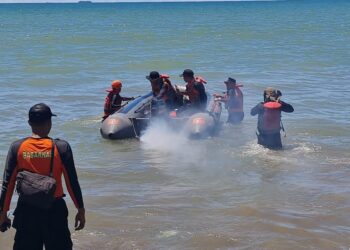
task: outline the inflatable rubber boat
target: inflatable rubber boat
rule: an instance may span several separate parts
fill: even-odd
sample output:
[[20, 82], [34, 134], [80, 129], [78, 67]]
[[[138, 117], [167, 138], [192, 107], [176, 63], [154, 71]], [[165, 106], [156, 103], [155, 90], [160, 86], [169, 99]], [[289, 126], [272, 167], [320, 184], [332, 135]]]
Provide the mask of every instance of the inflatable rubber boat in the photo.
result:
[[[154, 112], [155, 108], [154, 98], [153, 97], [152, 92], [138, 97], [136, 99], [129, 102], [115, 113], [106, 118], [102, 123], [100, 130], [102, 137], [108, 139], [123, 139], [139, 137], [140, 135], [155, 118], [160, 119], [165, 119], [174, 130], [178, 131], [182, 131], [191, 138], [201, 138], [213, 135], [216, 131], [219, 125], [222, 108], [221, 102], [211, 99], [208, 104], [207, 111], [201, 112], [197, 112], [190, 109], [186, 109], [186, 106], [183, 106], [170, 112]], [[153, 115], [156, 114], [163, 113], [160, 115]]]

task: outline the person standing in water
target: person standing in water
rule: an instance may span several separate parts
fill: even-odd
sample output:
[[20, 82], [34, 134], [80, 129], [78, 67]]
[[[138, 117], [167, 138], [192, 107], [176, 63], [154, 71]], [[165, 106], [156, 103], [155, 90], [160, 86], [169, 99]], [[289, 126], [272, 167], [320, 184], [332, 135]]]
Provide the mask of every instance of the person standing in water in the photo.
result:
[[124, 97], [120, 95], [120, 94], [122, 87], [122, 82], [119, 80], [114, 80], [111, 85], [111, 89], [106, 90], [108, 93], [105, 99], [103, 120], [104, 120], [110, 115], [117, 111], [122, 107], [122, 103], [123, 101], [127, 101], [134, 100], [134, 97]]
[[251, 115], [254, 116], [258, 114], [257, 135], [258, 140], [258, 144], [259, 144], [271, 149], [281, 149], [282, 145], [280, 131], [284, 127], [281, 124], [281, 111], [289, 113], [294, 112], [294, 108], [289, 104], [281, 101], [282, 92], [270, 87], [269, 87], [264, 90], [263, 96], [265, 101], [260, 103], [251, 109]]
[[243, 120], [244, 116], [243, 107], [243, 94], [240, 88], [240, 87], [244, 86], [242, 85], [237, 84], [235, 79], [234, 79], [230, 77], [223, 83], [225, 83], [227, 91], [222, 95], [214, 94], [214, 98], [216, 98], [220, 101], [225, 103], [225, 108], [227, 109], [228, 113], [228, 117], [227, 122], [232, 124], [239, 123]]
[[[0, 228], [3, 233], [11, 226], [11, 221], [7, 216], [16, 182], [17, 177], [27, 175], [33, 179], [26, 179], [28, 185], [20, 184], [17, 180], [17, 189], [19, 197], [14, 214], [13, 226], [16, 230], [15, 240], [13, 250], [36, 250], [43, 249], [44, 245], [46, 250], [71, 250], [73, 245], [68, 225], [68, 210], [64, 199], [65, 195], [63, 192], [62, 175], [64, 176], [67, 189], [77, 209], [77, 213], [75, 217], [75, 230], [80, 230], [84, 228], [85, 224], [85, 210], [81, 191], [77, 175], [72, 152], [70, 145], [66, 141], [57, 139], [53, 140], [48, 136], [52, 126], [51, 116], [57, 116], [52, 113], [50, 108], [45, 103], [40, 103], [31, 107], [29, 111], [29, 124], [32, 130], [32, 135], [14, 142], [10, 147], [7, 157], [0, 199]], [[24, 194], [33, 191], [34, 184], [37, 183], [38, 179], [34, 182], [33, 175], [42, 178], [50, 177], [55, 180], [56, 185], [50, 196], [50, 203], [43, 207], [44, 199], [36, 200], [38, 196], [25, 196]]]

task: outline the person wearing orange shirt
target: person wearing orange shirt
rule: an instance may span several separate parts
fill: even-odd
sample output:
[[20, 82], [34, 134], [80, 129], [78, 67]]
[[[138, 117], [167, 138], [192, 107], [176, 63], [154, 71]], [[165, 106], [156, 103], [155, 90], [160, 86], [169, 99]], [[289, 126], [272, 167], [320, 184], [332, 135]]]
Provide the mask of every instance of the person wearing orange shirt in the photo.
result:
[[57, 139], [53, 140], [48, 136], [52, 126], [51, 116], [57, 116], [52, 113], [50, 107], [43, 103], [39, 103], [31, 107], [29, 111], [29, 124], [32, 130], [32, 136], [15, 141], [10, 147], [7, 157], [4, 174], [0, 198], [0, 228], [2, 232], [6, 231], [11, 225], [11, 221], [7, 215], [15, 186], [17, 174], [22, 171], [27, 171], [38, 174], [47, 176], [50, 172], [51, 158], [52, 160], [52, 176], [56, 181], [56, 187], [54, 195], [54, 201], [50, 207], [46, 209], [40, 208], [25, 202], [19, 197], [16, 208], [14, 212], [14, 218], [12, 226], [16, 229], [16, 232], [13, 249], [18, 250], [35, 250], [43, 249], [44, 245], [46, 250], [70, 250], [73, 246], [68, 225], [68, 210], [65, 202], [62, 184], [62, 175], [64, 176], [67, 189], [78, 211], [75, 218], [75, 230], [80, 230], [84, 228], [85, 224], [85, 210], [81, 191], [77, 175], [71, 148], [68, 142]]

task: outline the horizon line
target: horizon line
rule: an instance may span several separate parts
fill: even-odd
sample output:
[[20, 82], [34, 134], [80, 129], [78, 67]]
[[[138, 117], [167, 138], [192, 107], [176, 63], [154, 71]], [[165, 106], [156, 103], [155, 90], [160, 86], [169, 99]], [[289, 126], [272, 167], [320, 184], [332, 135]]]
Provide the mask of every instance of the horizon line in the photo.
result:
[[116, 3], [167, 3], [188, 2], [262, 2], [281, 1], [287, 1], [285, 0], [145, 0], [147, 1], [139, 0], [112, 0], [108, 1], [104, 0], [100, 1], [80, 0], [56, 1], [9, 1], [11, 0], [3, 2], [1, 0], [0, 4], [67, 4], [65, 3], [74, 4], [95, 4]]

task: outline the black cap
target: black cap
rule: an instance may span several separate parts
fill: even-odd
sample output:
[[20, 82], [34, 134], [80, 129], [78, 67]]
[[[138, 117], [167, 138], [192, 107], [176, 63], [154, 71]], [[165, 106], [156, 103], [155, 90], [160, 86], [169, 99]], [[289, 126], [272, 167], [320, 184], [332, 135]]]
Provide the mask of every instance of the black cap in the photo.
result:
[[146, 76], [146, 79], [150, 80], [154, 80], [160, 78], [160, 76], [159, 72], [155, 71], [151, 71], [149, 75], [150, 76]]
[[236, 84], [236, 80], [233, 78], [229, 77], [225, 82], [224, 80], [224, 83], [229, 84]]
[[185, 69], [181, 75], [179, 76], [181, 77], [186, 76], [190, 77], [194, 77], [194, 72], [190, 69]]
[[32, 122], [41, 122], [45, 121], [49, 119], [53, 116], [57, 116], [56, 115], [52, 113], [50, 107], [43, 103], [38, 103], [40, 104], [36, 104], [30, 108], [29, 113], [29, 121]]

